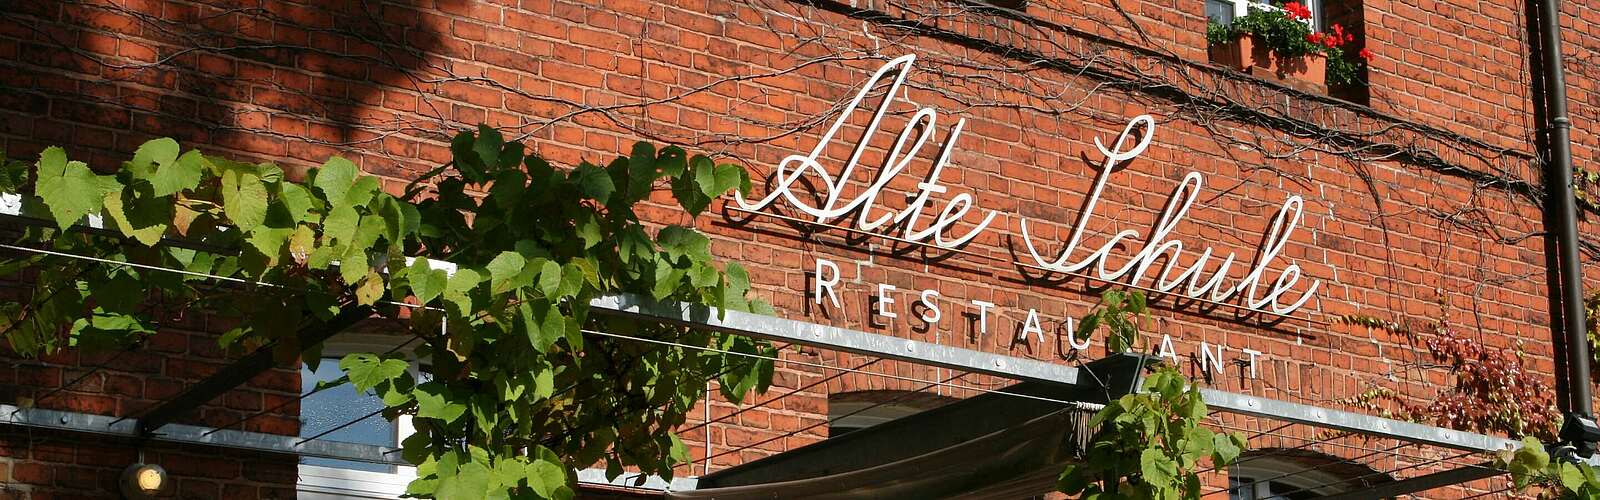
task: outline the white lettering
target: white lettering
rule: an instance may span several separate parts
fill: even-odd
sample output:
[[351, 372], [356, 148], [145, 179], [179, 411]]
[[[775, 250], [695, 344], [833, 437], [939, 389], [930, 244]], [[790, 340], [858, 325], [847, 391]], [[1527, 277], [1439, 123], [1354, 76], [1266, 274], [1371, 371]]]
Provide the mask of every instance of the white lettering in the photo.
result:
[[[1119, 268], [1108, 268], [1109, 255], [1126, 242], [1141, 237], [1139, 231], [1123, 230], [1115, 233], [1100, 247], [1077, 262], [1067, 263], [1079, 244], [1109, 177], [1118, 163], [1136, 157], [1148, 147], [1155, 124], [1148, 115], [1141, 115], [1130, 122], [1110, 149], [1096, 139], [1096, 144], [1105, 160], [1065, 245], [1054, 258], [1047, 258], [1040, 253], [1026, 219], [1021, 219], [1020, 228], [1025, 247], [1038, 266], [1057, 272], [1078, 273], [1092, 266], [1097, 277], [1103, 280], [1137, 286], [1158, 260], [1166, 260], [1152, 287], [1161, 292], [1174, 292], [1186, 279], [1189, 283], [1182, 293], [1189, 297], [1224, 302], [1245, 290], [1244, 306], [1250, 309], [1286, 315], [1298, 309], [1311, 299], [1320, 284], [1320, 280], [1312, 280], [1297, 300], [1288, 304], [1280, 304], [1280, 296], [1294, 288], [1301, 275], [1299, 266], [1291, 263], [1282, 270], [1266, 296], [1259, 296], [1258, 286], [1267, 270], [1287, 244], [1295, 228], [1302, 220], [1303, 202], [1299, 196], [1288, 196], [1270, 225], [1266, 240], [1250, 272], [1233, 287], [1222, 286], [1237, 258], [1232, 252], [1228, 254], [1212, 276], [1201, 285], [1202, 271], [1215, 251], [1209, 247], [1202, 249], [1195, 263], [1175, 277], [1170, 276], [1185, 248], [1181, 241], [1167, 239], [1184, 219], [1197, 198], [1204, 176], [1190, 172], [1173, 191], [1140, 250]], [[1132, 147], [1126, 151], [1119, 149], [1132, 140]], [[1134, 137], [1135, 128], [1142, 128], [1144, 134]]]
[[1250, 378], [1258, 378], [1257, 367], [1257, 357], [1262, 354], [1262, 352], [1250, 349], [1242, 349], [1243, 352], [1249, 355], [1249, 362]]
[[894, 318], [898, 317], [897, 313], [889, 310], [889, 306], [896, 302], [888, 293], [897, 289], [895, 286], [888, 284], [879, 284], [877, 289], [878, 291], [878, 305], [877, 309], [880, 316], [887, 318]]
[[[939, 182], [967, 123], [959, 118], [949, 128], [925, 178], [917, 184], [905, 208], [884, 213], [877, 205], [891, 181], [901, 175], [937, 135], [938, 110], [921, 106], [902, 127], [873, 179], [856, 179], [868, 142], [882, 131], [883, 120], [913, 68], [915, 55], [906, 55], [890, 60], [869, 77], [808, 154], [791, 154], [777, 163], [770, 192], [752, 201], [735, 192], [737, 204], [746, 211], [762, 211], [782, 199], [794, 209], [824, 224], [855, 211], [859, 230], [898, 233], [904, 240], [953, 249], [967, 244], [991, 227], [1001, 213], [979, 208], [972, 193], [954, 193], [937, 208], [936, 194], [942, 198], [951, 190]], [[1134, 117], [1109, 144], [1097, 136], [1093, 142], [1103, 160], [1064, 243], [1053, 255], [1046, 256], [1030, 221], [1019, 217], [1017, 225], [1025, 248], [1035, 264], [1048, 271], [1090, 275], [1107, 282], [1139, 286], [1148, 279], [1154, 290], [1217, 303], [1235, 300], [1248, 309], [1289, 316], [1312, 300], [1322, 281], [1315, 279], [1302, 280], [1303, 270], [1296, 264], [1282, 265], [1276, 276], [1268, 276], [1303, 217], [1304, 201], [1298, 196], [1287, 196], [1269, 225], [1264, 241], [1242, 279], [1231, 274], [1241, 260], [1235, 252], [1222, 253], [1207, 245], [1191, 245], [1171, 238], [1200, 197], [1205, 178], [1199, 172], [1188, 172], [1173, 190], [1147, 233], [1130, 229], [1113, 232], [1098, 248], [1080, 248], [1106, 187], [1115, 170], [1149, 150], [1157, 124], [1149, 114]], [[826, 149], [841, 139], [840, 132], [859, 112], [872, 114], [846, 161], [837, 167], [837, 177], [824, 165]], [[1112, 265], [1113, 255], [1125, 249], [1133, 252], [1119, 265]], [[1186, 251], [1197, 254], [1192, 264], [1184, 268], [1180, 263]], [[827, 286], [832, 299], [832, 285], [819, 274], [817, 293]], [[1207, 268], [1215, 256], [1220, 261], [1208, 276]], [[850, 186], [866, 186], [851, 194], [845, 193]], [[971, 226], [963, 232], [955, 229], [964, 222]], [[982, 215], [968, 222], [972, 212]], [[881, 92], [872, 104], [865, 101]]]
[[1071, 347], [1076, 350], [1087, 350], [1091, 345], [1092, 339], [1092, 335], [1085, 335], [1081, 344], [1077, 341], [1076, 334], [1077, 324], [1074, 318], [1068, 317], [1066, 321], [1066, 327], [1068, 338], [1068, 342]]
[[1179, 361], [1170, 335], [1166, 335], [1164, 334], [1162, 338], [1157, 356], [1171, 359], [1173, 365], [1177, 365]]
[[1214, 354], [1207, 342], [1202, 341], [1200, 345], [1199, 352], [1201, 360], [1201, 365], [1203, 369], [1207, 366], [1207, 362], [1210, 362], [1211, 371], [1219, 375], [1224, 374], [1223, 351], [1225, 346], [1219, 345], [1215, 346], [1215, 350]]
[[[879, 177], [853, 199], [841, 205], [840, 200], [872, 136], [877, 133], [882, 120], [910, 71], [915, 55], [904, 55], [888, 62], [869, 78], [808, 155], [792, 154], [777, 163], [772, 190], [754, 203], [735, 192], [736, 201], [743, 210], [760, 211], [783, 198], [794, 208], [824, 223], [858, 209], [862, 210], [858, 220], [864, 230], [876, 229], [890, 220], [903, 226], [906, 240], [922, 242], [932, 236], [937, 247], [954, 248], [966, 244], [989, 226], [999, 213], [990, 211], [963, 236], [946, 240], [943, 234], [975, 207], [973, 196], [967, 193], [958, 194], [946, 204], [933, 224], [921, 231], [914, 227], [933, 194], [944, 193], [948, 189], [938, 184], [940, 173], [947, 164], [966, 120], [959, 120], [951, 130], [928, 178], [918, 185], [919, 194], [907, 209], [894, 215], [873, 219], [869, 214], [874, 203], [889, 181], [901, 173], [934, 132], [938, 112], [928, 107], [921, 108], [903, 128], [885, 162]], [[891, 71], [895, 75], [837, 179], [819, 161], [842, 127], [860, 107], [866, 98]], [[810, 194], [797, 192], [794, 185], [810, 173], [818, 177], [824, 196], [821, 206], [812, 206], [804, 200]], [[905, 147], [914, 129], [921, 131], [909, 148]]]
[[1042, 344], [1044, 342], [1042, 329], [1037, 311], [1033, 309], [1029, 309], [1023, 328], [1019, 333], [1017, 339], [1018, 341], [1027, 342], [1030, 334], [1035, 335]]
[[972, 304], [978, 308], [978, 324], [980, 334], [987, 334], [987, 319], [988, 311], [996, 305], [989, 302], [977, 300], [972, 300]]
[[941, 295], [934, 289], [928, 289], [921, 292], [920, 301], [925, 309], [920, 318], [924, 321], [930, 324], [936, 324], [942, 317], [942, 313], [935, 299]]
[[[822, 296], [824, 289], [835, 308], [843, 308], [835, 290], [842, 277], [838, 266], [830, 260], [818, 258], [816, 259], [814, 295], [814, 302], [818, 305], [822, 305]], [[824, 270], [831, 270], [831, 278], [824, 278]]]

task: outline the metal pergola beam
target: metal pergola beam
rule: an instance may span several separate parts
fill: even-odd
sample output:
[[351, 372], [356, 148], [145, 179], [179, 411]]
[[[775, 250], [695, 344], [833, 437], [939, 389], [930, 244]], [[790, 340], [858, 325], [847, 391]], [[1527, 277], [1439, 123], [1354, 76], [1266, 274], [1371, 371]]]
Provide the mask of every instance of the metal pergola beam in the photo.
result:
[[789, 342], [928, 365], [1000, 376], [1017, 380], [1061, 383], [1071, 385], [1077, 383], [1078, 370], [1074, 367], [1037, 360], [999, 355], [975, 350], [863, 332], [764, 315], [712, 308], [704, 305], [659, 301], [644, 296], [629, 294], [613, 294], [591, 300], [591, 306], [595, 312], [732, 333], [770, 340]]
[[1319, 497], [1318, 500], [1366, 500], [1378, 498], [1390, 498], [1491, 477], [1503, 474], [1503, 470], [1493, 467], [1492, 463], [1487, 462], [1479, 465], [1469, 465], [1416, 477], [1382, 484], [1363, 489]]
[[[134, 419], [120, 419], [110, 416], [37, 408], [24, 408], [0, 403], [0, 424], [65, 432], [86, 433], [114, 439], [145, 439], [152, 442], [197, 445], [338, 460], [391, 465], [411, 465], [402, 458], [398, 448], [320, 439], [303, 439], [299, 437], [178, 424], [168, 424], [160, 434], [146, 438], [139, 435], [139, 422]], [[669, 481], [657, 476], [644, 476], [641, 484], [637, 473], [626, 473], [614, 479], [607, 478], [604, 470], [586, 469], [577, 471], [578, 482], [651, 490], [693, 490], [698, 482], [695, 478], [676, 477]]]
[[[275, 343], [270, 343], [235, 361], [208, 377], [189, 386], [185, 391], [149, 410], [139, 417], [137, 429], [139, 434], [148, 436], [179, 418], [274, 366], [273, 348]], [[344, 308], [338, 315], [326, 322], [318, 322], [301, 329], [297, 334], [301, 346], [315, 345], [371, 316], [374, 311], [365, 305]]]
[[[596, 298], [590, 303], [595, 312], [652, 321], [695, 327], [765, 339], [800, 344], [1025, 381], [1037, 381], [1073, 385], [1078, 382], [1078, 369], [1066, 365], [913, 340], [784, 318], [714, 308], [702, 305], [660, 301], [632, 294], [615, 294]], [[1454, 449], [1490, 452], [1518, 448], [1520, 443], [1509, 439], [1297, 403], [1211, 389], [1202, 389], [1204, 399], [1210, 408], [1230, 413], [1249, 415]]]
[[1233, 413], [1294, 422], [1319, 427], [1403, 440], [1409, 442], [1454, 449], [1491, 452], [1519, 448], [1520, 442], [1504, 438], [1351, 412], [1324, 408], [1309, 405], [1211, 389], [1201, 389], [1202, 396], [1207, 406]]
[[118, 438], [145, 439], [156, 442], [194, 444], [322, 458], [399, 465], [406, 465], [394, 448], [354, 443], [315, 439], [304, 440], [295, 436], [289, 436], [177, 424], [168, 424], [159, 435], [144, 437], [140, 434], [141, 421], [134, 419], [120, 419], [110, 416], [34, 408], [21, 408], [11, 405], [0, 404], [0, 424], [72, 432], [80, 432]]

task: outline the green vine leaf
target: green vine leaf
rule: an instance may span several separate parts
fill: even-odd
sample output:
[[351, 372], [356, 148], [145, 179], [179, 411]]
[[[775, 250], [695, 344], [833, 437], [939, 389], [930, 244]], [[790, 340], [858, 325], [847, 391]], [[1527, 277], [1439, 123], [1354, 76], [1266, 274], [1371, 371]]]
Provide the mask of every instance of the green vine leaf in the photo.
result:
[[526, 331], [525, 335], [534, 349], [540, 352], [549, 352], [552, 346], [565, 335], [565, 319], [558, 310], [547, 300], [541, 299], [530, 302], [526, 302], [519, 306], [519, 315]]
[[162, 197], [184, 191], [192, 190], [199, 185], [203, 168], [202, 155], [196, 151], [191, 151], [179, 157], [180, 148], [177, 142], [169, 138], [158, 138], [145, 143], [138, 148], [128, 167], [135, 178], [149, 181], [153, 196]]
[[607, 203], [615, 190], [615, 186], [610, 176], [602, 169], [588, 163], [584, 163], [577, 167], [572, 174], [581, 193], [585, 196], [603, 204]]
[[384, 358], [368, 353], [351, 353], [340, 360], [339, 366], [347, 375], [357, 391], [366, 391], [400, 376], [406, 373], [409, 365], [404, 359], [392, 358]]
[[360, 219], [360, 214], [351, 206], [336, 206], [322, 222], [323, 237], [328, 240], [326, 244], [350, 244], [354, 238]]
[[1151, 486], [1157, 489], [1169, 489], [1174, 488], [1178, 473], [1177, 466], [1161, 449], [1146, 449], [1141, 452], [1140, 457], [1142, 479]]
[[453, 499], [486, 498], [487, 492], [490, 485], [490, 470], [481, 463], [474, 461], [470, 461], [460, 465], [448, 474], [441, 475], [438, 485], [437, 496], [441, 498]]
[[487, 266], [491, 281], [491, 292], [497, 294], [525, 286], [528, 283], [522, 283], [519, 279], [522, 275], [522, 271], [527, 262], [519, 253], [512, 251], [501, 251]]
[[124, 235], [132, 238], [147, 246], [155, 246], [167, 231], [173, 218], [174, 207], [170, 200], [162, 198], [145, 198], [135, 197], [133, 193], [114, 191], [106, 193], [103, 203], [104, 211]]
[[218, 166], [223, 169], [221, 184], [224, 211], [230, 222], [241, 231], [251, 231], [265, 221], [268, 203], [268, 192], [258, 172], [253, 165], [231, 162], [225, 162]]
[[530, 486], [540, 497], [552, 499], [569, 499], [574, 496], [567, 483], [567, 477], [559, 462], [541, 458], [534, 460], [527, 464], [525, 474]]
[[418, 258], [407, 269], [406, 277], [413, 296], [415, 296], [420, 303], [425, 304], [431, 302], [442, 293], [447, 283], [447, 276], [445, 271], [432, 269], [427, 260]]
[[375, 272], [369, 271], [367, 275], [358, 283], [355, 292], [357, 303], [361, 305], [372, 305], [382, 298], [384, 290], [384, 284], [382, 278]]
[[74, 161], [68, 161], [64, 150], [58, 147], [50, 147], [43, 151], [37, 165], [37, 182], [35, 191], [47, 207], [59, 228], [66, 229], [75, 224], [85, 216], [100, 209], [103, 202], [104, 194], [114, 187], [120, 188], [113, 179], [94, 174], [85, 163]]
[[562, 269], [560, 264], [553, 261], [545, 261], [541, 267], [539, 277], [539, 289], [544, 296], [553, 300], [560, 298], [560, 294], [562, 278]]
[[335, 157], [329, 159], [323, 166], [314, 173], [314, 184], [322, 193], [324, 199], [333, 207], [350, 206], [346, 198], [358, 172], [357, 167], [351, 162], [343, 158]]
[[431, 381], [417, 385], [414, 394], [418, 407], [417, 416], [421, 418], [428, 418], [437, 419], [447, 424], [453, 422], [466, 413], [467, 409], [466, 405], [453, 401], [453, 394], [445, 384], [437, 381]]

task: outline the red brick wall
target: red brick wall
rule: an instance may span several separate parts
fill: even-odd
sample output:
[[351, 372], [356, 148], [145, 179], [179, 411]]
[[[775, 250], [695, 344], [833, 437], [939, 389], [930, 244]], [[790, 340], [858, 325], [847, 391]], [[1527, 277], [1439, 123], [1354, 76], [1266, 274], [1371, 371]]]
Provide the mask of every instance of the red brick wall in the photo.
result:
[[129, 443], [106, 440], [87, 439], [77, 434], [9, 427], [0, 428], [0, 488], [0, 498], [38, 500], [120, 498], [119, 478], [124, 468], [138, 461], [162, 466], [173, 480], [169, 497], [189, 499], [291, 499], [295, 497], [293, 486], [297, 474], [294, 458], [229, 450], [161, 445], [146, 445], [142, 451]]
[[[765, 176], [784, 155], [808, 150], [882, 55], [918, 54], [918, 69], [895, 112], [909, 113], [908, 101], [940, 110], [939, 139], [959, 117], [968, 125], [942, 178], [954, 193], [972, 192], [980, 207], [1028, 217], [1049, 241], [1062, 240], [1092, 179], [1095, 137], [1110, 139], [1136, 114], [1153, 114], [1160, 124], [1152, 149], [1111, 180], [1087, 245], [1094, 246], [1116, 230], [1147, 227], [1177, 180], [1192, 169], [1208, 176], [1202, 199], [1176, 237], [1248, 255], [1283, 196], [1303, 194], [1307, 217], [1285, 254], [1325, 284], [1312, 308], [1323, 316], [1360, 312], [1390, 319], [1443, 317], [1491, 346], [1526, 348], [1536, 372], [1551, 373], [1538, 206], [1523, 191], [1539, 181], [1530, 144], [1533, 124], [1522, 7], [1459, 0], [1422, 4], [1364, 0], [1366, 45], [1377, 55], [1370, 72], [1371, 109], [1309, 96], [1209, 68], [1205, 60], [1203, 7], [1199, 1], [1031, 1], [1020, 19], [931, 0], [792, 3], [785, 0], [579, 3], [441, 1], [425, 6], [353, 1], [317, 5], [272, 1], [243, 6], [132, 1], [20, 3], [0, 18], [0, 147], [22, 159], [53, 143], [106, 169], [147, 138], [162, 136], [236, 156], [276, 161], [293, 171], [338, 153], [397, 184], [448, 159], [447, 132], [483, 121], [526, 139], [537, 152], [558, 163], [607, 159], [641, 138], [717, 153]], [[788, 317], [1067, 363], [1054, 342], [1024, 348], [1007, 342], [1029, 307], [1053, 321], [1084, 313], [1095, 298], [1080, 282], [1056, 284], [1024, 279], [1016, 267], [973, 256], [890, 255], [884, 240], [847, 241], [839, 231], [803, 236], [789, 225], [717, 211], [695, 223], [715, 236], [713, 251], [750, 267], [759, 292]], [[1271, 327], [1163, 304], [1157, 304], [1155, 331], [1172, 334], [1185, 355], [1201, 340], [1267, 352], [1260, 380], [1240, 380], [1237, 369], [1214, 381], [1221, 388], [1325, 405], [1379, 385], [1426, 402], [1448, 381], [1446, 372], [1416, 368], [1417, 353], [1402, 340], [1377, 332], [1291, 320]], [[921, 388], [922, 383], [853, 373], [710, 427], [711, 453], [769, 442], [713, 461], [717, 469], [824, 438], [828, 392]], [[129, 395], [84, 386], [77, 410], [117, 415], [209, 367], [204, 336], [187, 336], [169, 349], [138, 353], [149, 365], [129, 373]], [[1595, 157], [1595, 79], [1587, 67], [1597, 41], [1593, 8], [1564, 3], [1579, 166]], [[825, 313], [806, 307], [807, 272], [819, 256], [840, 263], [845, 308]], [[17, 397], [69, 380], [78, 361], [70, 357], [13, 368]], [[919, 333], [908, 306], [926, 288], [940, 290], [946, 302], [941, 328]], [[998, 303], [989, 337], [969, 339], [957, 305], [976, 299]], [[869, 324], [867, 299], [881, 282], [899, 286], [900, 321]], [[1017, 220], [1011, 216], [967, 249], [1010, 261]], [[820, 368], [780, 365], [772, 399], [831, 374]], [[252, 385], [227, 412], [295, 391], [288, 371], [282, 385]], [[866, 371], [920, 379], [944, 379], [950, 372], [900, 363], [877, 363]], [[785, 356], [838, 367], [870, 361], [836, 353], [789, 350]], [[939, 391], [959, 396], [999, 382], [968, 376]], [[872, 165], [907, 115], [898, 113], [873, 142]], [[642, 211], [661, 223], [687, 222], [677, 210]], [[702, 457], [707, 434], [697, 429], [684, 436]], [[847, 149], [830, 147], [826, 158], [843, 162]], [[933, 145], [911, 170], [925, 173]], [[736, 411], [719, 402], [712, 418]], [[1300, 444], [1287, 437], [1257, 446]], [[908, 175], [890, 188], [912, 189]]]
[[[127, 440], [0, 425], [0, 499], [106, 498], [119, 496], [117, 480], [123, 468], [139, 460], [163, 466], [174, 479], [177, 498], [209, 499], [214, 498], [292, 498], [297, 459], [292, 456], [229, 451], [216, 448], [138, 443]], [[92, 355], [69, 350], [41, 359], [19, 359], [8, 347], [0, 348], [0, 402], [117, 417], [136, 416], [225, 365], [232, 358], [217, 347], [215, 330], [177, 320], [147, 340], [141, 349]], [[279, 368], [264, 373], [177, 421], [183, 423], [248, 431], [293, 435], [299, 433], [298, 406], [294, 401], [301, 389], [297, 369]]]

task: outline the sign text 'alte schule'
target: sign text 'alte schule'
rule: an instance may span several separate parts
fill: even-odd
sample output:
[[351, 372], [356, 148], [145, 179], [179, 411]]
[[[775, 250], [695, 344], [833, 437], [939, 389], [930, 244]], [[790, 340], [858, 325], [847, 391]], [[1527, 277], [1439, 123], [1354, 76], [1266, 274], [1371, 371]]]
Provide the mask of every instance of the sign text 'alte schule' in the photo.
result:
[[[1235, 253], [1171, 237], [1198, 200], [1204, 177], [1191, 171], [1175, 187], [1148, 233], [1126, 228], [1111, 235], [1097, 249], [1082, 245], [1104, 188], [1119, 166], [1141, 155], [1151, 144], [1156, 125], [1149, 115], [1136, 116], [1109, 145], [1096, 138], [1094, 142], [1104, 160], [1065, 242], [1037, 241], [1026, 217], [1001, 217], [999, 212], [980, 208], [970, 192], [950, 194], [939, 181], [967, 122], [962, 117], [949, 127], [930, 169], [903, 209], [893, 210], [876, 206], [887, 185], [910, 165], [938, 133], [939, 112], [928, 106], [917, 110], [898, 133], [876, 176], [861, 181], [865, 188], [846, 198], [846, 186], [859, 174], [857, 170], [870, 138], [878, 133], [883, 119], [911, 70], [916, 56], [906, 55], [887, 62], [868, 79], [809, 153], [789, 155], [776, 165], [770, 190], [758, 199], [736, 198], [742, 210], [761, 212], [782, 200], [823, 226], [855, 213], [854, 226], [859, 230], [946, 249], [958, 249], [1002, 221], [1016, 220], [1016, 228], [1033, 263], [1018, 265], [1144, 288], [1206, 302], [1234, 304], [1248, 310], [1286, 316], [1301, 308], [1313, 298], [1322, 281], [1302, 276], [1301, 268], [1291, 261], [1270, 272], [1302, 219], [1304, 203], [1298, 195], [1287, 196], [1267, 227], [1265, 238], [1248, 265]], [[861, 104], [889, 76], [893, 78], [847, 161], [835, 172], [820, 159]], [[836, 265], [819, 258], [815, 294], [819, 304], [824, 292], [838, 304], [832, 288], [839, 278]], [[939, 317], [936, 301], [929, 300], [930, 290], [922, 293], [925, 310], [931, 305], [934, 322]], [[879, 304], [894, 302], [881, 287]], [[935, 214], [936, 196], [948, 196]], [[983, 315], [992, 305], [974, 301]], [[803, 192], [801, 186], [816, 186], [820, 193]], [[1243, 277], [1233, 277], [1235, 266], [1243, 270]], [[925, 211], [932, 219], [922, 227]]]

